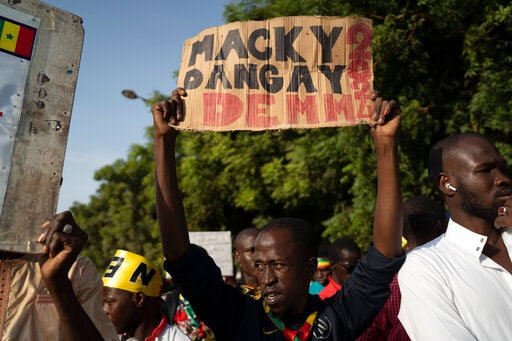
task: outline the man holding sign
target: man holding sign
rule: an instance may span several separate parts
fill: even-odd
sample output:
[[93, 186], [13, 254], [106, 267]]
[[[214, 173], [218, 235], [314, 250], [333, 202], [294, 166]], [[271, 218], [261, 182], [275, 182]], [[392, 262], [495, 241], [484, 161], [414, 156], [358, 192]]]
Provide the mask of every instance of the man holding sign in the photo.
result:
[[291, 218], [281, 218], [273, 220], [263, 227], [255, 242], [254, 262], [258, 279], [261, 286], [261, 298], [256, 301], [223, 282], [219, 269], [206, 253], [190, 242], [184, 210], [178, 189], [174, 151], [176, 142], [177, 132], [171, 124], [178, 124], [183, 115], [183, 105], [181, 97], [186, 95], [185, 89], [174, 90], [172, 99], [152, 106], [155, 132], [154, 145], [156, 176], [156, 198], [158, 218], [165, 259], [164, 267], [171, 275], [197, 313], [214, 332], [218, 340], [346, 340], [353, 339], [362, 333], [382, 307], [390, 293], [389, 284], [405, 259], [401, 246], [402, 224], [402, 203], [398, 167], [397, 134], [400, 123], [401, 111], [395, 101], [387, 101], [375, 96], [371, 133], [374, 139], [377, 156], [378, 188], [373, 232], [374, 240], [367, 254], [356, 267], [342, 289], [332, 298], [322, 301], [316, 296], [308, 294], [309, 283], [317, 266], [317, 244], [311, 226], [303, 220]]

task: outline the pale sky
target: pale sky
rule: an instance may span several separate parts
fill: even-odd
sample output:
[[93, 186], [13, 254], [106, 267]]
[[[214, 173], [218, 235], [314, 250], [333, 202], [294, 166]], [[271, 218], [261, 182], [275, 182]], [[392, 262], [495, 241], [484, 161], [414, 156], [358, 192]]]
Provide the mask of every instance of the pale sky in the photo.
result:
[[185, 40], [199, 34], [203, 29], [224, 24], [223, 14], [224, 6], [230, 0], [191, 0], [176, 2], [172, 0], [149, 0], [145, 1], [123, 0], [47, 0], [46, 3], [82, 17], [85, 37], [63, 171], [63, 183], [59, 197], [58, 212], [66, 210], [75, 202], [88, 203], [90, 195], [95, 193], [99, 184], [92, 179], [96, 170], [119, 159], [126, 159], [130, 145], [137, 143], [145, 143], [144, 130], [152, 124], [150, 112], [141, 100], [131, 100], [120, 95], [123, 89], [133, 89], [141, 97], [150, 97], [155, 89], [166, 94], [176, 87], [176, 81], [173, 77], [173, 72], [179, 69], [182, 47]]

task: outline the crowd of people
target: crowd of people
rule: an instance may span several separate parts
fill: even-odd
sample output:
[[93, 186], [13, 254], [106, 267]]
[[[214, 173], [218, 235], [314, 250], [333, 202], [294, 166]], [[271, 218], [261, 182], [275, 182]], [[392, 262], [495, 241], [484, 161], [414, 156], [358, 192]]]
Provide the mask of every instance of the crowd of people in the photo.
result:
[[184, 117], [181, 97], [187, 95], [183, 89], [176, 89], [169, 100], [153, 105], [156, 207], [164, 260], [163, 268], [172, 278], [171, 282], [163, 282], [160, 268], [144, 257], [125, 250], [118, 250], [101, 278], [92, 262], [80, 254], [88, 238], [69, 212], [60, 213], [43, 224], [43, 233], [39, 239], [44, 247], [41, 255], [0, 252], [0, 340], [267, 340], [271, 341], [368, 340], [508, 340], [512, 335], [508, 314], [512, 307], [512, 263], [509, 252], [512, 246], [512, 180], [507, 174], [507, 163], [494, 144], [481, 135], [467, 133], [449, 136], [435, 144], [428, 156], [429, 178], [445, 204], [418, 195], [403, 202], [399, 173], [398, 140], [401, 112], [398, 102], [375, 96], [371, 131], [377, 160], [377, 191], [373, 227], [373, 239], [365, 254], [351, 238], [342, 237], [320, 248], [310, 223], [293, 217], [277, 217], [260, 228], [246, 228], [235, 237], [233, 254], [241, 275], [237, 284], [226, 283], [218, 267], [204, 249], [190, 242], [184, 207], [180, 196], [174, 155], [178, 132], [175, 128]]

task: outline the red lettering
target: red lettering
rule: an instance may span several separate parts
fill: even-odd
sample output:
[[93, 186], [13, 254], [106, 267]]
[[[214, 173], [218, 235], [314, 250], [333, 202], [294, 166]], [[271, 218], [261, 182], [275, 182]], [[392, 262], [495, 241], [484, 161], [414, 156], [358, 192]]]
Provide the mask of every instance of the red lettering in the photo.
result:
[[319, 116], [317, 108], [316, 101], [317, 97], [313, 95], [307, 96], [304, 101], [301, 101], [298, 95], [286, 95], [286, 103], [287, 123], [292, 124], [298, 124], [298, 114], [306, 114], [306, 120], [308, 124], [315, 124], [319, 123]]
[[368, 97], [370, 88], [371, 76], [372, 71], [368, 61], [371, 60], [371, 41], [372, 33], [370, 27], [362, 23], [351, 26], [347, 31], [347, 45], [355, 45], [349, 56], [349, 62], [347, 68], [348, 77], [351, 79], [350, 87], [354, 90], [355, 99], [364, 99]]
[[342, 114], [347, 122], [354, 122], [355, 118], [353, 112], [353, 100], [351, 95], [341, 95], [340, 101], [336, 101], [333, 94], [325, 94], [324, 97], [324, 108], [326, 115], [326, 122], [335, 122], [339, 121], [339, 116]]
[[247, 96], [247, 107], [246, 126], [254, 128], [269, 128], [273, 126], [277, 126], [280, 122], [276, 116], [270, 116], [269, 114], [270, 106], [275, 103], [275, 99], [273, 95], [267, 94], [252, 94]]
[[351, 87], [354, 91], [355, 99], [361, 99], [368, 98], [367, 94], [368, 94], [370, 89], [371, 71], [367, 61], [363, 60], [353, 60], [350, 65], [349, 76], [352, 80]]
[[372, 115], [373, 107], [372, 105], [367, 102], [369, 101], [360, 101], [358, 104], [357, 117], [359, 118], [366, 119], [370, 119]]
[[243, 109], [243, 103], [236, 95], [230, 94], [212, 94], [208, 93], [203, 95], [203, 124], [207, 126], [226, 126], [231, 124], [241, 117]]

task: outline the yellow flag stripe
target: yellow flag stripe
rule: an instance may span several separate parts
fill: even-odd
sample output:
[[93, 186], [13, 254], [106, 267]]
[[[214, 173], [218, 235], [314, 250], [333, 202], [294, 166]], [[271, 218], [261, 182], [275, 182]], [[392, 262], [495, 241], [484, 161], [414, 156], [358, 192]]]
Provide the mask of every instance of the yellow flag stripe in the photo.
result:
[[1, 32], [0, 41], [0, 48], [11, 52], [15, 52], [20, 29], [20, 26], [7, 21], [4, 21], [3, 28]]

